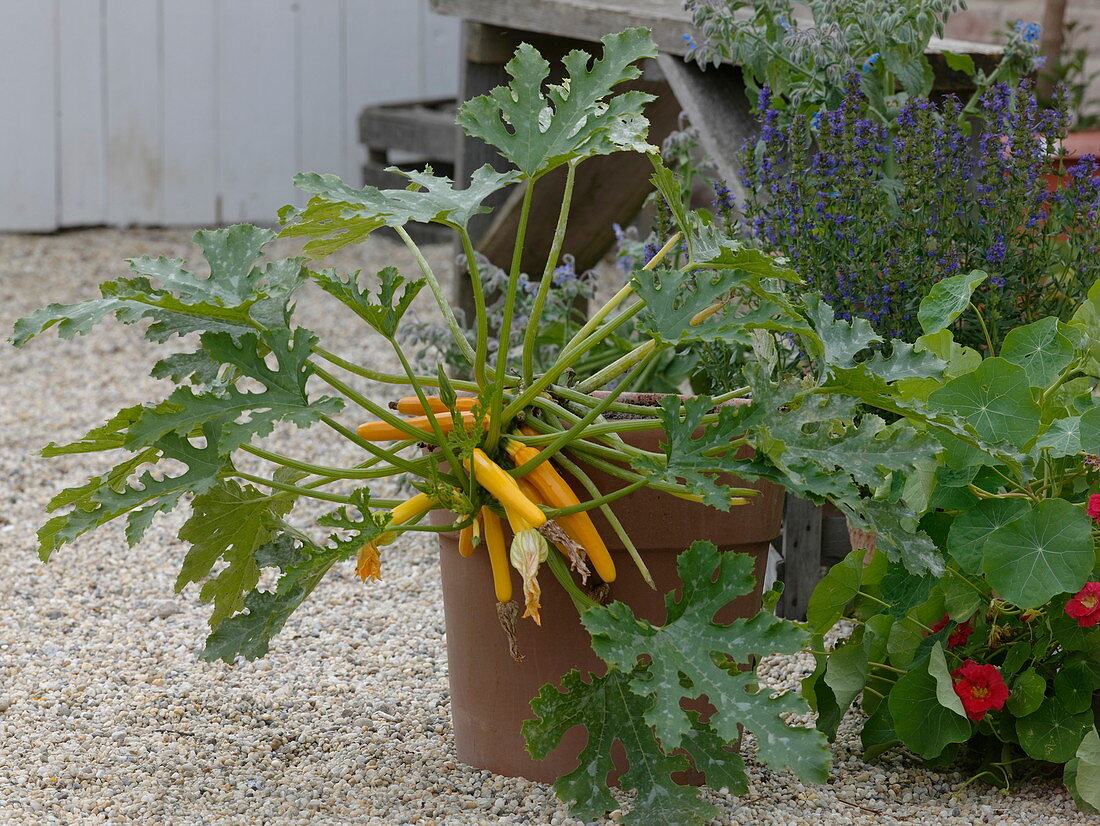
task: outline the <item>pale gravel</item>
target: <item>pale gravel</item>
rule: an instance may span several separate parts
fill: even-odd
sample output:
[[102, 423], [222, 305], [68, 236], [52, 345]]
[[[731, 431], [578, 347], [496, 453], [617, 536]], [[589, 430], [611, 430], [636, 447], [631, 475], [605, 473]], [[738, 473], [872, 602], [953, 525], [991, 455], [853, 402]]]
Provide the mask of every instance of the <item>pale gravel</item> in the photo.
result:
[[[5, 507], [0, 510], [0, 546], [5, 568], [0, 585], [0, 824], [162, 823], [167, 824], [576, 823], [546, 785], [491, 775], [456, 762], [450, 725], [440, 588], [430, 541], [403, 539], [386, 551], [383, 584], [363, 586], [348, 567], [334, 572], [284, 630], [265, 659], [231, 666], [198, 660], [208, 612], [192, 591], [176, 597], [172, 585], [183, 548], [174, 538], [186, 509], [159, 520], [137, 547], [127, 548], [117, 525], [84, 537], [43, 566], [33, 553], [44, 504], [55, 491], [102, 470], [104, 457], [94, 454], [47, 461], [31, 455], [44, 441], [74, 439], [122, 406], [158, 398], [170, 388], [144, 377], [155, 353], [135, 331], [112, 322], [91, 336], [63, 342], [51, 333], [18, 352], [5, 345], [0, 363], [0, 475]], [[1006, 793], [975, 784], [961, 790], [965, 774], [930, 771], [901, 751], [869, 765], [860, 761], [856, 722], [850, 715], [834, 748], [835, 768], [827, 786], [807, 786], [755, 763], [749, 737], [750, 791], [743, 799], [708, 791], [727, 824], [1096, 824], [1100, 819], [1081, 815], [1058, 782], [1026, 782]], [[15, 319], [50, 301], [70, 302], [93, 296], [98, 282], [124, 273], [122, 258], [144, 254], [195, 257], [184, 230], [88, 230], [53, 236], [0, 236], [0, 327], [7, 333]], [[302, 323], [319, 331], [331, 348], [377, 365], [393, 363], [388, 354], [372, 349], [358, 325], [313, 292], [301, 297]], [[322, 433], [279, 430], [272, 442], [330, 463], [355, 455]], [[390, 262], [411, 273], [411, 259], [402, 248], [377, 240], [337, 261], [338, 266], [378, 268]], [[811, 666], [807, 657], [773, 658], [762, 668], [770, 685], [792, 688]], [[434, 247], [428, 257], [445, 272], [450, 248]]]

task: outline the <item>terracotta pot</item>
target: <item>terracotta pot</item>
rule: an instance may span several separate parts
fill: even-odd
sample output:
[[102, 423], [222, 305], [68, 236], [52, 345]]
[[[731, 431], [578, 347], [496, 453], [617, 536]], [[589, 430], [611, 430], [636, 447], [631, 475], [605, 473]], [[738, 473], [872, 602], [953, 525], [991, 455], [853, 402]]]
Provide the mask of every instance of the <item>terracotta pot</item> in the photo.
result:
[[[458, 758], [465, 763], [500, 774], [548, 782], [574, 769], [586, 736], [582, 728], [571, 730], [545, 761], [535, 761], [526, 753], [520, 724], [532, 716], [529, 704], [545, 683], [557, 683], [570, 669], [603, 674], [604, 666], [591, 650], [590, 639], [568, 597], [548, 572], [542, 573], [542, 627], [521, 619], [516, 633], [523, 662], [512, 660], [505, 636], [498, 622], [489, 561], [482, 551], [466, 559], [459, 557], [455, 534], [440, 534], [440, 560], [447, 633], [447, 648], [452, 714]], [[615, 559], [618, 577], [611, 587], [611, 597], [629, 604], [636, 615], [657, 624], [664, 622], [664, 593], [679, 586], [675, 557], [694, 540], [711, 540], [722, 550], [743, 552], [754, 558], [758, 584], [754, 593], [735, 600], [718, 615], [721, 622], [754, 615], [760, 608], [761, 586], [770, 542], [780, 533], [783, 497], [780, 487], [764, 482], [749, 485], [762, 491], [749, 505], [734, 507], [727, 513], [644, 488], [616, 502], [613, 509], [646, 561], [658, 589], [649, 589], [601, 514], [594, 512], [594, 520]], [[654, 431], [623, 434], [629, 443], [655, 451], [664, 434]], [[597, 470], [586, 469], [602, 492], [609, 492], [626, 484]], [[515, 594], [523, 594], [519, 575], [512, 570]], [[450, 515], [441, 512], [432, 514], [437, 524], [444, 524]], [[698, 776], [683, 778], [682, 782], [699, 782]], [[728, 478], [727, 484], [749, 484]]]
[[1083, 155], [1091, 154], [1100, 159], [1100, 130], [1088, 130], [1069, 133], [1063, 142], [1063, 154], [1051, 160], [1051, 171], [1046, 176], [1048, 192], [1054, 192], [1065, 184], [1067, 171], [1078, 163]]

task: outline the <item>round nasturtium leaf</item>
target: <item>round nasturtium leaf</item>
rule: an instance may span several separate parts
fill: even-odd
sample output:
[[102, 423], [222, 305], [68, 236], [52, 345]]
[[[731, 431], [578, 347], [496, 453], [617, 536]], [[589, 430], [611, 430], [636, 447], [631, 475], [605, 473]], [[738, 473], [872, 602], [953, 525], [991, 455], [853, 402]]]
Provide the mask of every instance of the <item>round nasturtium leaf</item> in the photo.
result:
[[1038, 432], [1041, 409], [1035, 400], [1027, 374], [1024, 369], [1002, 358], [988, 358], [974, 371], [952, 380], [929, 396], [929, 405], [932, 409], [953, 412], [963, 417], [978, 433], [982, 438], [992, 443], [1007, 441], [1022, 449]]
[[1094, 455], [1100, 455], [1100, 406], [1087, 410], [1080, 418], [1079, 432], [1081, 449], [1086, 453]]
[[1028, 510], [1027, 502], [1017, 498], [983, 499], [957, 516], [948, 534], [947, 549], [950, 556], [960, 565], [963, 572], [977, 574], [982, 570], [983, 547], [986, 540], [993, 532], [1017, 519]]
[[1078, 591], [1087, 579], [1095, 562], [1090, 522], [1083, 507], [1056, 498], [1041, 502], [988, 536], [984, 545], [982, 568], [991, 587], [1006, 600], [1022, 608], [1035, 608], [1043, 605], [1056, 595]]
[[945, 328], [958, 318], [970, 304], [972, 295], [976, 288], [988, 278], [988, 274], [980, 270], [973, 271], [944, 278], [937, 282], [921, 302], [918, 309], [918, 320], [925, 335], [934, 334]]
[[949, 744], [963, 742], [970, 738], [972, 728], [970, 721], [942, 704], [937, 692], [938, 680], [923, 666], [900, 677], [890, 694], [888, 705], [896, 734], [908, 748], [925, 759], [938, 757]]
[[1047, 317], [1031, 324], [1013, 329], [1005, 336], [1000, 356], [1024, 369], [1032, 387], [1047, 389], [1074, 358], [1073, 342], [1059, 331], [1060, 323], [1056, 317]]
[[1094, 726], [1085, 736], [1079, 746], [1074, 758], [1067, 763], [1064, 776], [1064, 780], [1082, 811], [1093, 813], [1100, 811], [1100, 738]]
[[831, 628], [843, 615], [844, 609], [859, 593], [863, 575], [863, 560], [866, 553], [862, 550], [856, 550], [848, 554], [845, 559], [833, 566], [815, 588], [809, 600], [807, 608], [807, 621], [814, 632], [823, 633]]
[[1020, 745], [1028, 756], [1034, 759], [1055, 763], [1064, 763], [1074, 757], [1085, 735], [1092, 725], [1092, 714], [1088, 711], [1073, 714], [1057, 696], [1047, 698], [1036, 712], [1016, 720], [1016, 729]]
[[1032, 714], [1042, 705], [1045, 695], [1047, 684], [1046, 680], [1031, 667], [1021, 673], [1012, 681], [1009, 696], [1006, 702], [1007, 707], [1012, 716], [1023, 717]]

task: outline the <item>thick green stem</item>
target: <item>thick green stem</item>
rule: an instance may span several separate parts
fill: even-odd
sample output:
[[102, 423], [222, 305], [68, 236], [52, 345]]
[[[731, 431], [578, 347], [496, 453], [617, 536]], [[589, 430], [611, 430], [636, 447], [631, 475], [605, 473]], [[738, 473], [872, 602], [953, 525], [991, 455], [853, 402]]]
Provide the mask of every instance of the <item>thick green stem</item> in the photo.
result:
[[[517, 476], [521, 476], [529, 472], [539, 464], [552, 458], [555, 454], [572, 441], [582, 437], [585, 429], [600, 416], [615, 400], [617, 393], [613, 391], [569, 429], [561, 433], [535, 456], [518, 469]], [[639, 372], [644, 365], [644, 360], [634, 369]]]
[[[251, 445], [242, 445], [242, 450], [272, 463], [302, 471], [314, 475], [328, 478], [320, 483], [311, 483], [311, 485], [320, 486], [339, 479], [363, 479], [384, 478], [401, 471], [392, 465], [381, 469], [373, 468], [381, 459], [369, 460], [369, 467], [340, 468], [316, 465]], [[427, 465], [430, 459], [412, 460], [423, 465]]]
[[[316, 355], [333, 364], [351, 373], [376, 382], [388, 384], [405, 385], [408, 381], [407, 377], [403, 375], [372, 370], [342, 358], [316, 345], [311, 351]], [[427, 377], [418, 377], [418, 381], [429, 385], [431, 380]]]
[[586, 512], [609, 504], [638, 490], [646, 485], [646, 480], [643, 478], [610, 493], [603, 494], [597, 493], [596, 498], [570, 506], [545, 510], [547, 517], [552, 519], [577, 513]]
[[577, 353], [586, 353], [596, 345], [602, 342], [612, 333], [639, 313], [647, 304], [643, 301], [636, 301], [613, 318], [596, 327], [589, 335], [570, 346], [562, 349], [561, 358], [572, 360]]
[[483, 286], [472, 241], [465, 227], [457, 227], [463, 248], [469, 275], [475, 310], [476, 345], [474, 366], [474, 377], [479, 388], [484, 389], [487, 383], [486, 366], [488, 342], [488, 320]]
[[[535, 181], [529, 178], [524, 191], [505, 300], [505, 304], [499, 334], [495, 380], [498, 389], [503, 388], [506, 375], [512, 323], [526, 231], [528, 222]], [[490, 453], [495, 450], [501, 434], [503, 405], [502, 394], [498, 392], [493, 398], [488, 432], [486, 437], [485, 448]]]
[[439, 533], [455, 531], [459, 531], [466, 527], [472, 525], [476, 517], [471, 515], [459, 521], [442, 525], [426, 525], [408, 524], [400, 526], [400, 532], [435, 532]]
[[[632, 283], [628, 283], [621, 288], [571, 339], [563, 349], [563, 353], [572, 351], [578, 344], [591, 335], [607, 316], [624, 300], [633, 293]], [[676, 232], [666, 243], [641, 269], [646, 270], [651, 270], [659, 264], [680, 240], [682, 233]], [[639, 303], [644, 305], [644, 301]]]
[[558, 262], [564, 240], [573, 190], [576, 170], [581, 159], [576, 159], [568, 163], [566, 181], [554, 235], [537, 293], [528, 321], [527, 329], [524, 336], [522, 356], [522, 375], [525, 383], [529, 384], [533, 377], [534, 352], [541, 315], [553, 281], [553, 274]]
[[437, 417], [431, 413], [431, 407], [421, 384], [417, 382], [414, 372], [403, 351], [395, 340], [391, 339], [390, 342], [406, 373], [423, 410], [428, 413], [428, 420], [435, 436], [446, 460], [453, 473], [463, 482], [462, 487], [466, 488], [467, 482], [466, 475], [462, 465], [458, 460], [442, 429]]
[[587, 610], [599, 604], [582, 592], [573, 580], [564, 559], [555, 551], [551, 550], [547, 557], [547, 566], [569, 596], [578, 612], [582, 614]]
[[[311, 363], [313, 373], [365, 410], [411, 437], [427, 443], [435, 444], [429, 433], [420, 430], [408, 424], [406, 420], [394, 414], [385, 407], [368, 399], [343, 382], [320, 367]], [[436, 438], [441, 438], [437, 432]]]
[[643, 362], [652, 355], [660, 351], [656, 341], [651, 339], [639, 345], [629, 352], [592, 376], [576, 385], [577, 390], [584, 393], [588, 393], [601, 387], [628, 370]]
[[286, 483], [278, 482], [274, 480], [237, 470], [232, 470], [219, 475], [223, 478], [239, 478], [252, 483], [273, 489], [325, 501], [329, 501], [344, 504], [351, 504], [352, 500], [350, 496], [321, 492], [311, 488], [306, 488]]
[[431, 267], [418, 247], [403, 227], [397, 225], [394, 229], [409, 250], [413, 253], [421, 273], [427, 281], [447, 325], [458, 348], [466, 359], [476, 366], [476, 353], [467, 340], [462, 329], [455, 316]]
[[627, 283], [598, 310], [573, 336], [563, 349], [563, 354], [570, 352], [574, 349], [595, 330], [614, 309], [633, 293], [632, 283]]
[[[600, 510], [625, 548], [646, 582], [652, 588], [656, 588], [650, 572], [640, 555], [635, 545], [610, 507], [605, 503], [600, 506]], [[593, 496], [597, 496], [601, 493], [598, 488], [590, 478], [580, 467], [560, 453], [555, 459], [558, 464], [580, 482], [583, 487]]]
[[[355, 444], [366, 450], [377, 458], [389, 461], [392, 465], [418, 477], [424, 477], [422, 470], [414, 463], [399, 456], [394, 448], [383, 448], [359, 437], [357, 433], [349, 429], [340, 423], [327, 416], [322, 416], [320, 420], [329, 427]], [[453, 481], [458, 481], [449, 475], [441, 475], [441, 478]], [[418, 434], [417, 441], [423, 441], [421, 437], [425, 434]]]

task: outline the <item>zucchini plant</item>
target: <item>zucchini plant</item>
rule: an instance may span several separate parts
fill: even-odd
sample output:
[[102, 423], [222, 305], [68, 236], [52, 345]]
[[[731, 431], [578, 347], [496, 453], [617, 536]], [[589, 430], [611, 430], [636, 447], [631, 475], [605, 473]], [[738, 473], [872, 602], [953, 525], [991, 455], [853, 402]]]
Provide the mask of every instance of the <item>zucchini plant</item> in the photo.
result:
[[[331, 175], [301, 174], [295, 183], [311, 197], [305, 208], [283, 208], [281, 232], [245, 225], [196, 233], [210, 272], [191, 272], [181, 260], [147, 257], [130, 260], [132, 274], [102, 284], [99, 298], [69, 305], [51, 304], [16, 323], [13, 340], [18, 347], [51, 328], [66, 338], [87, 333], [107, 316], [141, 326], [154, 344], [183, 336], [194, 348], [157, 361], [152, 373], [177, 385], [164, 399], [124, 409], [71, 444], [48, 444], [43, 455], [124, 451], [128, 458], [81, 485], [56, 494], [38, 536], [43, 560], [102, 524], [125, 518], [127, 540], [138, 542], [155, 517], [190, 501], [191, 515], [178, 534], [186, 547], [176, 589], [195, 584], [212, 609], [205, 659], [263, 657], [275, 635], [336, 565], [354, 560], [365, 581], [380, 578], [391, 541], [404, 532], [460, 531], [465, 554], [485, 545], [495, 571], [483, 598], [494, 599], [506, 627], [520, 612], [538, 623], [542, 585], [563, 586], [580, 612], [610, 670], [594, 683], [567, 676], [568, 694], [543, 691], [528, 733], [533, 753], [542, 753], [573, 720], [615, 722], [582, 753], [582, 770], [559, 781], [558, 792], [589, 817], [616, 807], [603, 781], [612, 743], [633, 731], [648, 732], [628, 750], [631, 768], [622, 785], [640, 791], [634, 822], [696, 822], [710, 814], [695, 789], [677, 787], [670, 775], [684, 766], [683, 747], [713, 784], [744, 790], [744, 768], [728, 751], [741, 727], [761, 733], [760, 757], [777, 768], [789, 766], [806, 779], [825, 780], [828, 753], [819, 732], [786, 724], [784, 715], [809, 711], [800, 698], [759, 691], [747, 666], [756, 656], [798, 650], [808, 635], [770, 613], [722, 627], [712, 621], [715, 610], [752, 586], [747, 561], [698, 544], [680, 556], [681, 576], [692, 592], [680, 602], [669, 599], [669, 621], [659, 629], [635, 619], [625, 605], [600, 606], [575, 582], [579, 576], [614, 581], [615, 565], [587, 514], [601, 508], [647, 580], [646, 568], [612, 510], [615, 500], [645, 486], [728, 511], [756, 493], [721, 481], [730, 457], [746, 443], [743, 418], [718, 404], [748, 389], [682, 403], [674, 397], [657, 409], [622, 404], [615, 381], [642, 373], [653, 360], [696, 341], [748, 341], [753, 327], [810, 329], [778, 285], [798, 278], [783, 262], [719, 235], [698, 216], [676, 207], [679, 232], [576, 331], [547, 368], [534, 370], [541, 315], [561, 256], [578, 167], [592, 157], [617, 152], [642, 152], [652, 158], [657, 189], [673, 194], [677, 184], [646, 139], [645, 94], [613, 88], [639, 75], [637, 61], [657, 55], [647, 31], [635, 29], [604, 37], [602, 57], [575, 50], [564, 58], [565, 81], [548, 84], [549, 63], [525, 44], [507, 66], [511, 83], [461, 105], [457, 121], [470, 135], [496, 146], [511, 168], [476, 170], [465, 190], [428, 171], [407, 173], [407, 190], [355, 189]], [[547, 173], [565, 167], [565, 186], [553, 240], [513, 371], [504, 352], [490, 353], [486, 298], [468, 225], [489, 196], [514, 186], [522, 189], [522, 210], [500, 319], [493, 319], [502, 343], [512, 340], [520, 262], [533, 194]], [[333, 352], [295, 319], [293, 296], [308, 282], [319, 287], [392, 347], [401, 370], [388, 373]], [[460, 326], [427, 259], [405, 229], [409, 222], [441, 224], [453, 230], [466, 253], [476, 313], [469, 332]], [[411, 303], [427, 287], [465, 365], [461, 375], [417, 373], [398, 338]], [[415, 278], [389, 266], [374, 274], [340, 273], [315, 263], [334, 251], [385, 231], [401, 239], [418, 263]], [[279, 423], [316, 428], [360, 447], [363, 460], [345, 468], [266, 448], [262, 442]], [[646, 338], [629, 353], [571, 385], [569, 372], [599, 343], [632, 320]], [[561, 474], [594, 489], [576, 459], [625, 481], [621, 490], [580, 501]], [[306, 499], [332, 503], [312, 532], [295, 527], [289, 516]], [[708, 723], [679, 708], [679, 699], [703, 695], [728, 702]], [[622, 432], [664, 428], [669, 435], [662, 451], [647, 451], [626, 444]], [[404, 502], [377, 497], [370, 487], [395, 476], [410, 482], [417, 492]], [[302, 255], [271, 260], [263, 254], [275, 237], [303, 239]], [[521, 603], [510, 593], [509, 563], [524, 577]], [[669, 250], [682, 244], [687, 256], [675, 269], [661, 263]], [[433, 508], [454, 514], [443, 527], [423, 523]], [[243, 470], [241, 456], [264, 461], [267, 473]], [[265, 568], [277, 573], [272, 588], [259, 586]], [[395, 411], [375, 399], [404, 394]], [[503, 519], [515, 536], [505, 551]], [[325, 386], [322, 395], [306, 389], [309, 379]], [[369, 396], [355, 388], [365, 380], [375, 388]], [[607, 419], [609, 412], [633, 414], [633, 419]]]

